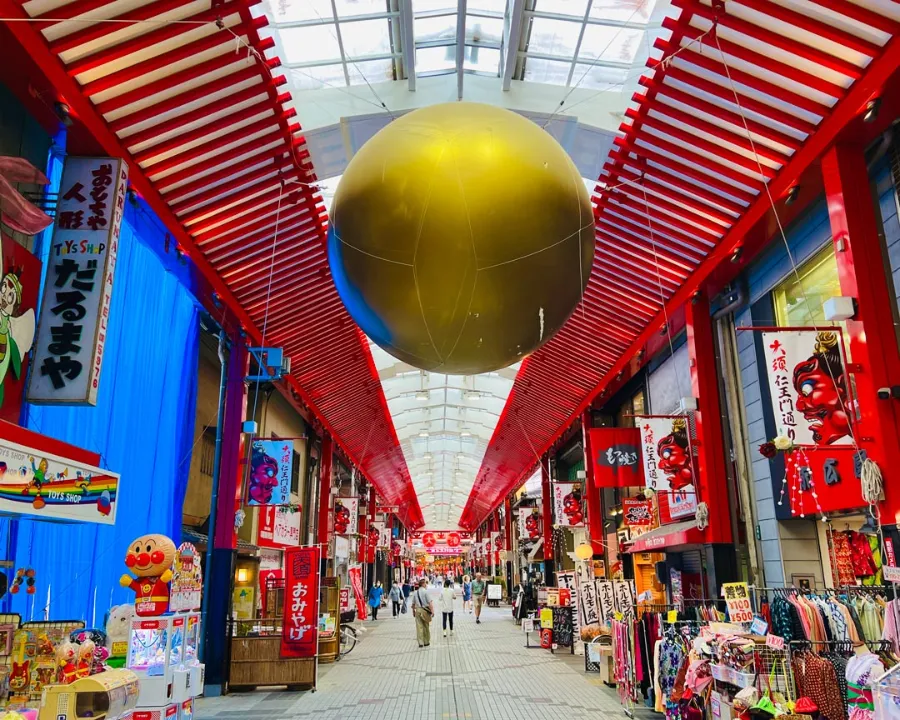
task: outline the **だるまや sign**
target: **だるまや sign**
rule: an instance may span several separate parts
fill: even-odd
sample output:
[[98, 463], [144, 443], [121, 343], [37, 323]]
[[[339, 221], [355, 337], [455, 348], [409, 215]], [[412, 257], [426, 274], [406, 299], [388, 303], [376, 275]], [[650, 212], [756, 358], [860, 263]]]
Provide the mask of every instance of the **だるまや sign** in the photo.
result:
[[127, 165], [121, 159], [105, 158], [70, 157], [65, 161], [55, 228], [48, 261], [47, 276], [34, 355], [34, 365], [27, 395], [30, 403], [96, 404], [108, 326], [115, 269], [128, 175]]
[[319, 546], [303, 547], [291, 548], [285, 551], [285, 584], [283, 624], [280, 655], [283, 658], [307, 658], [316, 656], [318, 647], [319, 568]]

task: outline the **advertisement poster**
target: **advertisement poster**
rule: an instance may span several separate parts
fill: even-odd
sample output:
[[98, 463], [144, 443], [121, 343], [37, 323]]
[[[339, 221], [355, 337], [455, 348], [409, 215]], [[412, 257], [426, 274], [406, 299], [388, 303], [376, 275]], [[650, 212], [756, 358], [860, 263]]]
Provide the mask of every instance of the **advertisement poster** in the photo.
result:
[[653, 501], [634, 498], [624, 498], [622, 501], [623, 517], [623, 521], [626, 527], [632, 528], [637, 527], [648, 528], [654, 526], [654, 520]]
[[753, 621], [754, 615], [750, 601], [748, 584], [744, 582], [737, 582], [733, 583], [725, 583], [722, 587], [728, 613], [729, 621], [733, 623], [749, 623]]
[[202, 581], [201, 560], [199, 552], [193, 544], [184, 541], [178, 548], [173, 570], [173, 576], [170, 588], [169, 611], [178, 612], [200, 609], [203, 582]]
[[582, 483], [553, 483], [554, 520], [556, 525], [568, 527], [583, 527], [585, 517], [582, 490]]
[[367, 608], [365, 600], [365, 595], [362, 588], [361, 569], [361, 565], [356, 565], [349, 568], [348, 572], [351, 585], [355, 599], [357, 611], [357, 619], [364, 620], [367, 618]]
[[31, 349], [34, 344], [37, 301], [41, 275], [41, 262], [24, 247], [5, 235], [0, 235], [0, 419], [15, 424], [19, 422]]
[[359, 533], [358, 522], [358, 518], [359, 498], [354, 498], [344, 497], [335, 499], [334, 508], [334, 530], [337, 535], [355, 535]]
[[258, 544], [263, 547], [279, 548], [296, 546], [300, 544], [300, 533], [301, 513], [298, 508], [288, 507], [264, 506], [260, 512], [260, 521], [258, 537]]
[[539, 508], [518, 508], [518, 531], [520, 540], [537, 540], [541, 535], [541, 514]]
[[693, 456], [686, 417], [680, 416], [639, 416], [634, 419], [640, 426], [645, 485], [658, 493], [661, 523], [693, 515], [696, 509], [695, 478], [693, 464]]
[[49, 520], [90, 522], [111, 525], [115, 524], [120, 479], [118, 474], [0, 439], [0, 513], [30, 515]]
[[772, 329], [761, 332], [764, 349], [772, 409], [778, 434], [785, 434], [797, 445], [853, 445], [848, 408], [852, 405], [840, 331], [792, 330]]
[[291, 481], [292, 477], [294, 448], [293, 440], [253, 440], [251, 453], [247, 505], [254, 506], [282, 506], [290, 504]]
[[127, 165], [120, 159], [69, 156], [65, 161], [43, 297], [28, 396], [29, 402], [96, 405], [103, 356], [106, 342], [120, 230], [124, 210], [128, 171]]
[[285, 658], [308, 658], [317, 656], [318, 644], [319, 591], [319, 562], [320, 555], [318, 546], [293, 547], [285, 551], [285, 579], [284, 610], [280, 657]]
[[644, 485], [641, 469], [641, 457], [640, 452], [641, 442], [640, 431], [636, 428], [594, 428], [589, 431], [591, 447], [594, 458], [594, 481], [597, 488], [611, 488], [640, 487]]
[[232, 611], [235, 618], [239, 620], [249, 620], [253, 618], [255, 614], [255, 589], [251, 586], [239, 586], [232, 589]]

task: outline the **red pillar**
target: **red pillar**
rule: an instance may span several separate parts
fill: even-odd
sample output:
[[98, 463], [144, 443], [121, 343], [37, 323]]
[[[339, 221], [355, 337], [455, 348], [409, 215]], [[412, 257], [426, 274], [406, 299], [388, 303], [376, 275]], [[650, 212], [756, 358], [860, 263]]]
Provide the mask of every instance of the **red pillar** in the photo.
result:
[[330, 537], [330, 531], [329, 524], [332, 519], [332, 503], [331, 499], [332, 477], [333, 442], [330, 434], [324, 433], [321, 446], [319, 485], [319, 500], [318, 543], [322, 548], [322, 557], [326, 558], [328, 554], [328, 548]]
[[506, 551], [512, 551], [512, 513], [511, 500], [509, 496], [507, 496], [504, 502], [504, 547]]
[[241, 461], [244, 447], [242, 429], [242, 424], [246, 417], [247, 405], [247, 389], [245, 380], [248, 370], [249, 357], [244, 343], [240, 338], [234, 337], [227, 370], [227, 383], [219, 477], [218, 500], [216, 506], [216, 516], [214, 538], [214, 547], [218, 549], [236, 549], [235, 517], [236, 505], [240, 497], [244, 467]]
[[603, 513], [601, 494], [594, 481], [594, 472], [593, 451], [590, 438], [591, 418], [591, 410], [587, 408], [582, 415], [583, 445], [586, 477], [584, 485], [584, 495], [587, 501], [587, 508], [588, 530], [594, 557], [603, 557], [604, 548]]
[[900, 407], [897, 400], [877, 398], [877, 389], [900, 383], [900, 353], [891, 309], [895, 302], [886, 275], [888, 271], [878, 234], [878, 226], [863, 149], [857, 146], [838, 145], [826, 152], [821, 164], [842, 295], [856, 298], [857, 308], [855, 316], [846, 323], [854, 378], [860, 417], [854, 428], [855, 441], [878, 465], [884, 477], [885, 500], [881, 508], [883, 524], [900, 524]]
[[553, 528], [552, 495], [548, 461], [546, 455], [541, 462], [542, 496], [542, 515], [543, 535], [544, 539], [543, 546], [543, 553], [545, 560], [553, 560]]
[[715, 350], [713, 323], [710, 313], [709, 302], [705, 295], [700, 295], [686, 305], [686, 325], [692, 392], [698, 404], [694, 417], [696, 433], [696, 468], [698, 501], [706, 502], [709, 509], [709, 524], [704, 532], [704, 541], [710, 543], [732, 543], [731, 515], [727, 510], [729, 502], [721, 404], [718, 383], [719, 373]]

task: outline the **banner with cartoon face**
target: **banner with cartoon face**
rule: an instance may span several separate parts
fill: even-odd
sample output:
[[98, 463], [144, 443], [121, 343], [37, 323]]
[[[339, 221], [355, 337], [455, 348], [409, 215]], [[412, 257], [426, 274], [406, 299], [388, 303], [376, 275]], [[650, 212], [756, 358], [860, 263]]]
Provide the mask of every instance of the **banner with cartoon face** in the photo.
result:
[[355, 535], [359, 533], [358, 524], [358, 515], [359, 499], [354, 497], [337, 497], [334, 502], [334, 530], [337, 535]]
[[639, 427], [641, 435], [641, 446], [645, 480], [646, 485], [658, 493], [661, 523], [692, 515], [697, 508], [695, 472], [687, 419], [682, 416], [636, 416], [635, 421]]
[[825, 331], [810, 330], [767, 330], [762, 333], [772, 410], [779, 435], [786, 435], [795, 445], [816, 446], [853, 445], [849, 407], [851, 406], [850, 388], [839, 328]]
[[520, 540], [535, 541], [541, 536], [541, 513], [539, 508], [530, 507], [532, 508], [518, 508], [518, 531]]
[[584, 527], [585, 521], [584, 504], [582, 490], [582, 483], [553, 483], [554, 521], [556, 525], [568, 527]]

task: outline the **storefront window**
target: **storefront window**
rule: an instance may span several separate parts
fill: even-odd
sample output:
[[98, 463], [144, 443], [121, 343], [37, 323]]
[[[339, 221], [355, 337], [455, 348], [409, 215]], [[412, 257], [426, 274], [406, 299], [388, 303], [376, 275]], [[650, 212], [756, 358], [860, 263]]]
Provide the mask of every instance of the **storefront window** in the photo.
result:
[[689, 397], [693, 394], [690, 371], [690, 360], [687, 344], [683, 343], [672, 351], [667, 349], [665, 353], [667, 357], [649, 376], [649, 387], [650, 411], [655, 415], [671, 415], [680, 413], [682, 398]]
[[781, 327], [818, 327], [831, 324], [824, 316], [823, 303], [830, 298], [841, 295], [838, 271], [833, 245], [828, 245], [776, 287], [773, 293], [777, 325]]

